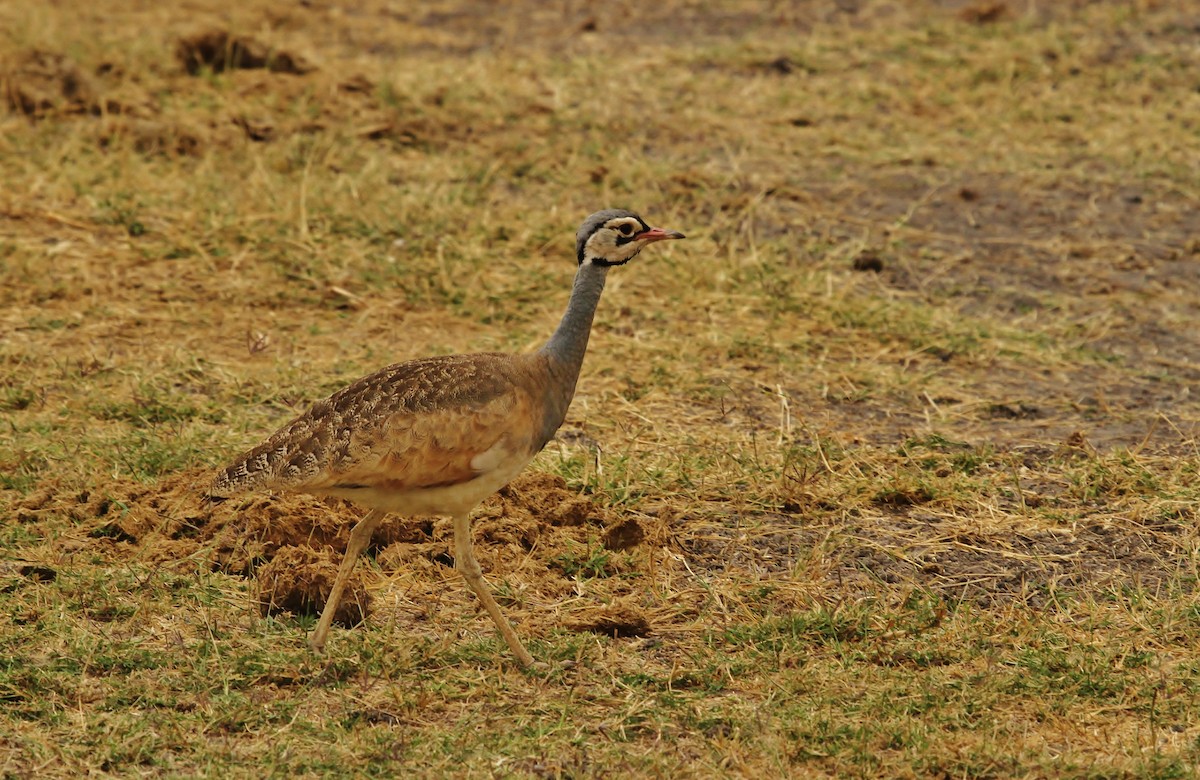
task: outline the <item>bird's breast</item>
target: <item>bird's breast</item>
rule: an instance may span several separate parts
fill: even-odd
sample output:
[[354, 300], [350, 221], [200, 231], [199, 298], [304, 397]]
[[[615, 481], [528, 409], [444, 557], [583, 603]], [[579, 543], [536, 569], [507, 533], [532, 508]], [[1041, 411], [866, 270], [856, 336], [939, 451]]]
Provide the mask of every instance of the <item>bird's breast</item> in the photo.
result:
[[494, 448], [475, 457], [493, 459], [495, 463], [485, 463], [490, 467], [465, 480], [454, 479], [442, 484], [437, 483], [416, 487], [404, 480], [381, 479], [369, 484], [336, 486], [327, 490], [329, 494], [348, 499], [361, 505], [403, 515], [433, 515], [456, 516], [467, 514], [482, 501], [512, 480], [528, 465], [535, 453], [493, 452]]

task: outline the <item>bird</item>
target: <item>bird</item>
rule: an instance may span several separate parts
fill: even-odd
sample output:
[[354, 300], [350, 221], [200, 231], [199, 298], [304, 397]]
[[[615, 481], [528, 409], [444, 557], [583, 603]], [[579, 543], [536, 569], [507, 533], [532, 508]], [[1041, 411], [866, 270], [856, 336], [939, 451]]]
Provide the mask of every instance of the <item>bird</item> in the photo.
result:
[[323, 652], [332, 621], [354, 566], [385, 514], [450, 517], [453, 524], [453, 562], [521, 666], [529, 669], [535, 662], [491, 594], [473, 550], [470, 520], [472, 509], [519, 474], [554, 435], [564, 421], [575, 392], [596, 311], [610, 269], [627, 264], [652, 242], [685, 238], [684, 233], [651, 226], [633, 211], [609, 208], [589, 215], [575, 234], [577, 268], [566, 311], [549, 339], [536, 351], [512, 354], [491, 352], [427, 357], [393, 364], [357, 380], [314, 405], [216, 474], [208, 489], [207, 500], [217, 502], [253, 490], [295, 492], [346, 499], [367, 510], [351, 529], [344, 554], [309, 644], [313, 652]]

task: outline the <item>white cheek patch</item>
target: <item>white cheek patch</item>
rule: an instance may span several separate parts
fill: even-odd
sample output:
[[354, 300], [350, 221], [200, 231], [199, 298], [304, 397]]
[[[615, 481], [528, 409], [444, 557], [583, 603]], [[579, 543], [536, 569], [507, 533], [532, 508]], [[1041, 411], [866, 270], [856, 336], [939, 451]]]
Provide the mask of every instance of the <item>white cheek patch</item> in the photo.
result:
[[595, 233], [588, 243], [592, 254], [604, 256], [611, 254], [616, 247], [615, 239], [610, 231], [606, 230]]

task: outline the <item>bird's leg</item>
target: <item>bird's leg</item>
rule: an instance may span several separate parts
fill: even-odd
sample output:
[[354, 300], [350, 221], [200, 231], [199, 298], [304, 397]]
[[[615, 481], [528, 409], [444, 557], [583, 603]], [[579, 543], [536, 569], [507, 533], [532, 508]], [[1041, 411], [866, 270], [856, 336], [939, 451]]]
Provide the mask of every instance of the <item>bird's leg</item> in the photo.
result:
[[454, 516], [455, 564], [471, 588], [482, 603], [502, 636], [522, 666], [527, 668], [534, 665], [534, 659], [525, 648], [511, 625], [501, 612], [482, 576], [482, 570], [473, 553], [469, 515]]
[[345, 587], [359, 556], [368, 544], [377, 525], [387, 512], [377, 509], [373, 509], [360, 519], [351, 531], [345, 552], [318, 623], [309, 639], [310, 648], [315, 652], [319, 653], [323, 650], [328, 633]]

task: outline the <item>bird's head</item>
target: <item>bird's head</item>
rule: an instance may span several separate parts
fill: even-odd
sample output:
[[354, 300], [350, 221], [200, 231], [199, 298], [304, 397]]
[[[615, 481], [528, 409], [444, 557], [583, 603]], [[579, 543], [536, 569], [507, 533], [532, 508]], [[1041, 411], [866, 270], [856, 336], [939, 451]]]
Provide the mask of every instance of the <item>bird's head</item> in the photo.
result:
[[611, 209], [594, 213], [587, 218], [580, 227], [577, 234], [577, 258], [580, 266], [590, 263], [597, 266], [608, 267], [622, 265], [628, 262], [649, 244], [660, 240], [685, 238], [684, 234], [676, 231], [650, 227], [642, 218], [633, 212], [617, 209]]

